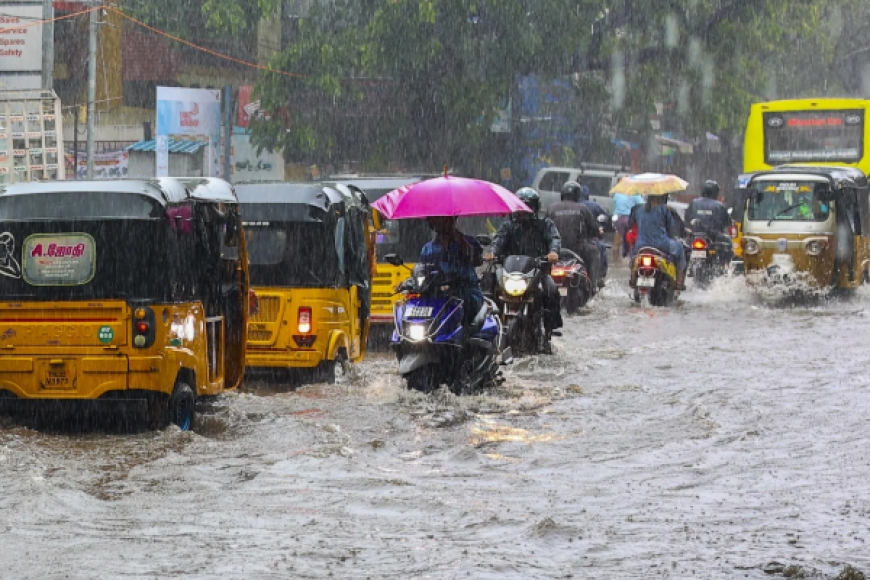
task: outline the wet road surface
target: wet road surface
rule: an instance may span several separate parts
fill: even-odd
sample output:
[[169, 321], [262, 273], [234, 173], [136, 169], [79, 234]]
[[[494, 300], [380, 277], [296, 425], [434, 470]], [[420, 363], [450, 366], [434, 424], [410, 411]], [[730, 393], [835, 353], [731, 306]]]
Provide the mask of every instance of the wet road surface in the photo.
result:
[[870, 384], [870, 288], [851, 299], [785, 308], [767, 306], [750, 297], [740, 280], [721, 280], [707, 292], [687, 291], [678, 306], [666, 310], [632, 307], [621, 270], [617, 277], [582, 315], [569, 319], [553, 357], [529, 357], [512, 365], [502, 386], [486, 395], [458, 398], [443, 392], [428, 396], [404, 391], [388, 354], [371, 354], [355, 379], [294, 390], [256, 381], [209, 404], [193, 432], [91, 432], [83, 434], [32, 428], [5, 417], [0, 423], [0, 578], [50, 578], [771, 578], [802, 568], [806, 577], [834, 578], [847, 564], [870, 573]]

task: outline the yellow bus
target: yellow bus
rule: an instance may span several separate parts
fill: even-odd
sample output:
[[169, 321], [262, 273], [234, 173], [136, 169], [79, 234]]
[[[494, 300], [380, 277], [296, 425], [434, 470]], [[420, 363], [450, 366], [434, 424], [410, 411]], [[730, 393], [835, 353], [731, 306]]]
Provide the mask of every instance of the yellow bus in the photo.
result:
[[870, 171], [870, 158], [865, 149], [870, 133], [866, 118], [870, 101], [863, 99], [822, 98], [786, 100], [763, 102], [752, 105], [745, 134], [744, 159], [744, 172], [749, 173], [767, 170], [783, 164], [820, 164], [856, 167], [866, 174]]

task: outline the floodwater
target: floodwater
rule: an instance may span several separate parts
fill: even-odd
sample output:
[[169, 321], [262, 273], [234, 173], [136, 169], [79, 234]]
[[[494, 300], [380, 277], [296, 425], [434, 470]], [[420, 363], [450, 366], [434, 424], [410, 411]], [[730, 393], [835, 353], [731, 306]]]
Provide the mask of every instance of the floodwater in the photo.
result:
[[666, 310], [632, 307], [621, 269], [617, 278], [583, 315], [569, 319], [555, 356], [521, 359], [507, 371], [505, 384], [485, 396], [457, 398], [442, 392], [428, 397], [404, 391], [388, 354], [374, 354], [360, 367], [360, 376], [333, 386], [314, 385], [292, 390], [256, 382], [209, 405], [194, 431], [68, 433], [33, 429], [7, 418], [0, 423], [0, 577], [9, 578], [762, 578], [790, 576], [800, 567], [806, 577], [834, 578], [847, 564], [870, 573], [870, 384], [870, 291], [862, 290], [852, 299], [789, 307], [767, 306], [749, 295], [741, 280], [721, 280], [707, 292], [687, 291], [678, 306]]

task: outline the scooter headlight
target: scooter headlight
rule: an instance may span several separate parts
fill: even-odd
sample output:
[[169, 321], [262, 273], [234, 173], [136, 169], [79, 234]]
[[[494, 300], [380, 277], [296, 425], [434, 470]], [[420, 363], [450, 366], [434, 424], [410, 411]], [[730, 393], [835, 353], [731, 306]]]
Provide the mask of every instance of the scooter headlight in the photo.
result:
[[520, 276], [510, 276], [504, 278], [504, 287], [507, 294], [514, 297], [522, 296], [526, 291], [528, 287], [528, 281]]
[[427, 329], [427, 325], [418, 323], [414, 323], [412, 324], [408, 324], [406, 332], [408, 339], [415, 342], [419, 342], [425, 340], [428, 334]]

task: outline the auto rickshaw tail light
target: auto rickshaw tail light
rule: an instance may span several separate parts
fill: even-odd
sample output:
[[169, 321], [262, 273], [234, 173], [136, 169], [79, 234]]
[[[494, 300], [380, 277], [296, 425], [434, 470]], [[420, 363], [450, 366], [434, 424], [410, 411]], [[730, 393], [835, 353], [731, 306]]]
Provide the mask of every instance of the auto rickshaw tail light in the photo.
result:
[[312, 308], [305, 306], [298, 308], [297, 326], [298, 332], [303, 335], [311, 333], [312, 327]]
[[145, 307], [136, 307], [133, 312], [132, 337], [133, 346], [137, 348], [146, 348], [152, 346], [155, 340], [156, 332], [156, 321], [154, 312], [151, 308]]
[[705, 240], [700, 238], [694, 240], [692, 245], [693, 249], [698, 250], [703, 250], [707, 248], [707, 244]]

